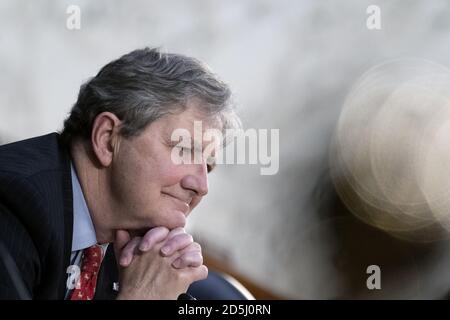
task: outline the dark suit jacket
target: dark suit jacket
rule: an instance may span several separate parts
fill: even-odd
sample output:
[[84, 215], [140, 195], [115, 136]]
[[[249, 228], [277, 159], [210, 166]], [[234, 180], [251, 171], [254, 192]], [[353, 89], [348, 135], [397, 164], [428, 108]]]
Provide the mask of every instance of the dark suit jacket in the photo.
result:
[[[66, 269], [70, 264], [70, 258], [72, 243], [73, 213], [71, 174], [69, 151], [60, 144], [58, 133], [43, 136], [0, 146], [0, 238], [15, 262], [26, 287], [34, 299], [64, 299], [67, 277]], [[99, 275], [95, 299], [115, 299], [115, 293], [112, 289], [113, 282], [117, 280], [117, 268], [111, 244], [103, 261]], [[0, 262], [0, 299], [18, 299], [16, 290], [8, 276], [4, 264]]]

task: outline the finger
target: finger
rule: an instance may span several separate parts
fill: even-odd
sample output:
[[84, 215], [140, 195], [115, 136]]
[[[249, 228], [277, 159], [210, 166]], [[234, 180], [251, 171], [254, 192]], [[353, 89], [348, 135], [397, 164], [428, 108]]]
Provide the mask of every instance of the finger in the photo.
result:
[[181, 233], [183, 234], [179, 234], [168, 240], [165, 243], [161, 249], [161, 253], [165, 256], [169, 256], [176, 251], [183, 249], [192, 243], [193, 243], [193, 239], [191, 235], [186, 233]]
[[196, 242], [192, 242], [192, 243], [188, 245], [188, 246], [181, 250], [179, 250], [180, 255], [181, 255], [188, 252], [201, 252], [202, 250], [200, 244]]
[[160, 242], [166, 238], [167, 237], [169, 233], [169, 229], [165, 227], [157, 227], [150, 229], [143, 237], [139, 246], [139, 249], [144, 252], [150, 250], [156, 243]]
[[113, 246], [116, 258], [117, 257], [119, 257], [122, 250], [125, 246], [130, 240], [130, 236], [127, 230], [116, 230], [115, 238]]
[[202, 265], [203, 263], [203, 257], [200, 251], [191, 251], [183, 254], [172, 263], [172, 266], [177, 269], [180, 269], [188, 267], [198, 267]]
[[[184, 234], [186, 233], [184, 228], [180, 227], [176, 228], [171, 230], [170, 231], [166, 239], [166, 241], [171, 239], [176, 236], [180, 234]], [[172, 254], [173, 260], [175, 260], [179, 255], [180, 254]]]
[[188, 268], [179, 270], [179, 272], [183, 272], [192, 282], [190, 283], [197, 281], [206, 279], [208, 275], [208, 269], [205, 265], [201, 265], [201, 266], [193, 268]]
[[197, 242], [193, 242], [183, 249], [178, 251], [175, 251], [171, 256], [171, 264], [180, 257], [185, 254], [191, 252], [198, 252], [201, 256], [202, 249], [201, 251], [201, 246]]
[[170, 239], [179, 234], [181, 234], [186, 233], [184, 228], [180, 227], [170, 230], [169, 234], [168, 234], [167, 238]]
[[194, 281], [197, 281], [206, 279], [208, 275], [208, 268], [204, 265], [199, 266], [201, 267], [195, 268], [194, 269]]
[[121, 252], [119, 262], [122, 267], [127, 267], [131, 262], [139, 244], [141, 241], [141, 237], [136, 237], [134, 238], [128, 242]]

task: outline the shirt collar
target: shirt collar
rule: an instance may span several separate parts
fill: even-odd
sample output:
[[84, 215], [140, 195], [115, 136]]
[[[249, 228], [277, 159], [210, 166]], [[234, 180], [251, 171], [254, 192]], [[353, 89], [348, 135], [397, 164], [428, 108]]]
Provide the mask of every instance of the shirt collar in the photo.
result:
[[73, 227], [72, 248], [72, 252], [84, 249], [89, 247], [97, 243], [95, 230], [80, 184], [76, 173], [73, 165], [71, 162], [72, 191], [73, 189]]

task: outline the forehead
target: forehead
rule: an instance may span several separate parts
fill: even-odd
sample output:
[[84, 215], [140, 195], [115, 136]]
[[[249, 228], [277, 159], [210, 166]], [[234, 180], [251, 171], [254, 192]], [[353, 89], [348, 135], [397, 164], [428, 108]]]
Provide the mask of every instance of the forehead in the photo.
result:
[[199, 130], [200, 126], [203, 134], [206, 130], [213, 129], [217, 129], [221, 130], [221, 123], [218, 118], [213, 118], [204, 114], [204, 113], [198, 110], [198, 108], [190, 106], [184, 110], [174, 114], [168, 115], [154, 122], [155, 126], [155, 129], [160, 130], [160, 133], [165, 137], [170, 138], [175, 129], [184, 129], [190, 132], [192, 137], [194, 138], [194, 129]]
[[[160, 148], [164, 145], [173, 147], [181, 142], [182, 144], [189, 143], [191, 147], [197, 150], [205, 150], [208, 146], [208, 156], [214, 156], [217, 151], [223, 138], [220, 134], [216, 136], [205, 135], [205, 131], [212, 129], [216, 132], [221, 133], [222, 127], [222, 123], [219, 117], [213, 118], [204, 114], [196, 108], [191, 106], [172, 114], [167, 115], [153, 122], [139, 135], [131, 138], [130, 142], [132, 143], [144, 153], [154, 152], [156, 148]], [[182, 139], [172, 137], [178, 137], [176, 131], [181, 129], [188, 132], [188, 136], [184, 135]], [[201, 125], [201, 130], [199, 130], [199, 122]]]

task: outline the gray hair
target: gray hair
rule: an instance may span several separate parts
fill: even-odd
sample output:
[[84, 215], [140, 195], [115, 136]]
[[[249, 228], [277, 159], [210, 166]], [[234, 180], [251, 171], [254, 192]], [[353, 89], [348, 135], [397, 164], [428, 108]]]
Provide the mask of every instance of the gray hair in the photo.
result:
[[197, 99], [201, 102], [199, 107], [206, 116], [219, 119], [223, 130], [230, 128], [240, 127], [240, 121], [234, 111], [229, 87], [210, 71], [206, 65], [196, 59], [178, 54], [164, 53], [157, 49], [144, 48], [133, 51], [109, 63], [102, 68], [97, 75], [89, 80], [81, 86], [77, 100], [64, 124], [61, 136], [62, 142], [69, 146], [74, 138], [90, 139], [93, 122], [97, 115], [107, 111], [116, 115], [122, 122], [120, 133], [126, 137], [137, 135], [152, 122], [164, 116], [186, 108], [186, 103], [191, 99]]

